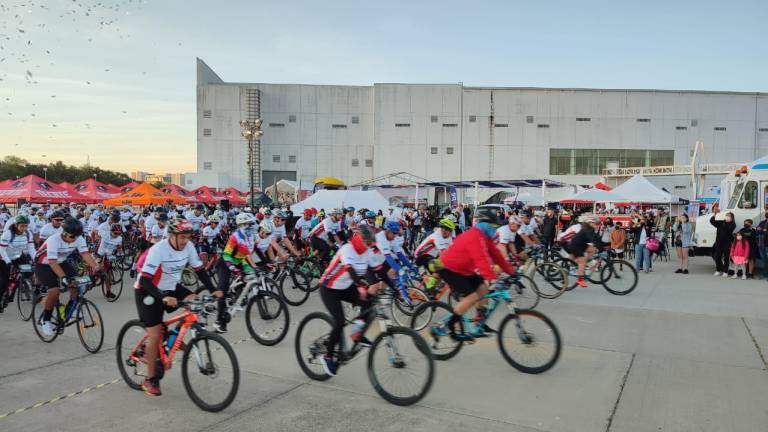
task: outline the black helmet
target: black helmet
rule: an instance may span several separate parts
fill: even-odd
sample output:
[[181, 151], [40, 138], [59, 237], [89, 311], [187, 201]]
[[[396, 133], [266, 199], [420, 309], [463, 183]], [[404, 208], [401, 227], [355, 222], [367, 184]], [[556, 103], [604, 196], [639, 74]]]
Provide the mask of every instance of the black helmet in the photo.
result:
[[198, 204], [195, 206], [195, 210], [205, 211], [203, 210], [205, 210], [205, 206], [202, 204]]
[[119, 215], [113, 214], [110, 217], [110, 221], [113, 223], [118, 223], [121, 221], [121, 217]]
[[486, 222], [495, 225], [502, 225], [503, 223], [502, 219], [500, 218], [496, 209], [495, 208], [483, 207], [484, 208], [479, 208], [475, 211], [474, 216], [479, 224], [481, 222]]
[[168, 214], [164, 212], [160, 212], [162, 213], [159, 213], [156, 219], [156, 220], [161, 222], [165, 222], [169, 220]]
[[56, 210], [51, 214], [50, 219], [63, 219], [67, 217], [67, 214], [62, 210]]
[[76, 219], [71, 217], [67, 217], [64, 221], [62, 225], [62, 231], [76, 238], [83, 234], [83, 227], [81, 223]]

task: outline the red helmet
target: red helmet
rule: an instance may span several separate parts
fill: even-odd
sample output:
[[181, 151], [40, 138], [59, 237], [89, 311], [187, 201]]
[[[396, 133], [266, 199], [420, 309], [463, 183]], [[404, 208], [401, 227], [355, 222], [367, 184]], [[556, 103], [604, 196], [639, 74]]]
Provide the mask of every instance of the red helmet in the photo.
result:
[[310, 217], [313, 213], [312, 214], [312, 209], [310, 209], [308, 208], [303, 211], [304, 216], [305, 215], [310, 215]]
[[317, 209], [313, 207], [314, 208], [311, 208], [312, 215], [316, 215], [318, 212], [318, 210]]
[[191, 222], [185, 219], [179, 218], [175, 218], [169, 221], [168, 228], [168, 234], [191, 234], [194, 232], [194, 228]]
[[264, 219], [264, 214], [263, 214], [259, 212], [259, 213], [256, 214], [256, 219], [260, 221]]

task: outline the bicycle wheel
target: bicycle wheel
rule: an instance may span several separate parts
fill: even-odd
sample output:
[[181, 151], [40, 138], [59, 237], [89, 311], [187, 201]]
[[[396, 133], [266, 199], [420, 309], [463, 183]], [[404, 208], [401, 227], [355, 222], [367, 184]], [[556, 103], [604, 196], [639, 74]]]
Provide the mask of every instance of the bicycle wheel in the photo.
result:
[[333, 328], [333, 318], [326, 313], [318, 312], [314, 312], [307, 315], [300, 323], [295, 336], [295, 352], [297, 360], [302, 370], [309, 378], [319, 381], [325, 381], [329, 379], [331, 375], [326, 374], [321, 362], [322, 357], [328, 352], [328, 344], [330, 333]]
[[[422, 314], [430, 314], [431, 318], [428, 323], [419, 333], [428, 345], [432, 352], [432, 357], [437, 360], [447, 360], [455, 356], [461, 349], [463, 345], [463, 341], [457, 341], [450, 336], [450, 330], [447, 325], [448, 321], [453, 314], [453, 309], [441, 301], [431, 301], [423, 303], [417, 307], [413, 314], [411, 324], [412, 325], [423, 321]], [[460, 319], [455, 328], [457, 332], [464, 332], [463, 323]]]
[[536, 283], [534, 280], [523, 274], [515, 274], [511, 285], [509, 291], [517, 308], [525, 310], [534, 309], [538, 304], [540, 300], [540, 292]]
[[125, 323], [119, 332], [116, 343], [116, 358], [120, 375], [129, 387], [135, 390], [140, 390], [144, 380], [148, 375], [146, 365], [144, 358], [146, 330], [144, 325], [138, 318]]
[[134, 261], [135, 251], [130, 250], [125, 253], [121, 255], [117, 255], [119, 259], [115, 262], [122, 270], [127, 271], [131, 269]]
[[259, 343], [266, 346], [272, 346], [277, 344], [284, 338], [288, 331], [290, 322], [288, 308], [282, 298], [278, 295], [274, 293], [266, 291], [259, 291], [255, 296], [251, 297], [246, 308], [245, 314], [246, 326], [251, 336]]
[[83, 346], [89, 353], [95, 353], [99, 351], [103, 343], [104, 335], [103, 321], [99, 310], [95, 304], [88, 299], [82, 298], [79, 303], [76, 317], [77, 321], [78, 335]]
[[577, 274], [578, 270], [578, 264], [573, 260], [569, 258], [565, 257], [559, 257], [553, 260], [553, 262], [561, 267], [566, 273], [568, 278], [568, 282], [566, 285], [566, 291], [574, 290], [578, 278]]
[[22, 321], [28, 321], [32, 316], [32, 311], [37, 295], [30, 279], [24, 278], [21, 281], [17, 289], [15, 302], [16, 301], [19, 316]]
[[391, 327], [384, 333], [379, 334], [372, 343], [368, 357], [367, 371], [369, 379], [375, 391], [383, 398], [394, 405], [405, 406], [414, 404], [423, 398], [431, 388], [434, 377], [434, 362], [431, 356], [430, 350], [423, 338], [416, 331], [403, 327]]
[[632, 264], [624, 260], [612, 260], [601, 270], [601, 278], [605, 289], [612, 294], [617, 295], [625, 295], [631, 292], [636, 288], [638, 281], [638, 275], [636, 270]]
[[188, 344], [182, 358], [182, 378], [185, 389], [192, 400], [202, 410], [210, 412], [218, 412], [228, 407], [234, 399], [238, 391], [240, 374], [238, 360], [230, 344], [220, 335], [204, 331], [200, 331]]
[[295, 287], [305, 290], [308, 292], [312, 292], [312, 286], [311, 288], [313, 278], [310, 273], [305, 270], [305, 265], [299, 265], [297, 264], [296, 268], [290, 270], [289, 274], [293, 283]]
[[[111, 292], [115, 295], [112, 299], [107, 296], [106, 279], [101, 280], [101, 290], [104, 297], [107, 302], [116, 302], [119, 298], [122, 292], [123, 287], [123, 283], [122, 279], [118, 282], [112, 282], [111, 288]], [[109, 270], [111, 274], [114, 268]]]
[[124, 271], [116, 265], [115, 266], [114, 264], [110, 266], [109, 271], [111, 279], [113, 284], [121, 283], [123, 281]]
[[561, 338], [555, 325], [548, 317], [537, 311], [518, 310], [516, 314], [509, 314], [504, 318], [499, 327], [498, 334], [499, 349], [507, 362], [522, 373], [537, 374], [548, 370], [555, 365], [559, 358], [561, 350]]
[[[422, 290], [412, 287], [407, 287], [409, 303], [403, 299], [401, 293], [398, 292], [391, 303], [391, 314], [393, 319], [398, 325], [403, 326], [411, 325], [411, 318], [416, 308], [421, 304], [430, 301], [428, 297]], [[423, 329], [428, 323], [432, 316], [427, 316], [423, 314], [420, 317], [420, 322], [415, 325], [414, 329], [419, 330]]]
[[549, 299], [555, 299], [564, 293], [568, 285], [568, 274], [560, 265], [550, 262], [544, 262], [535, 266], [532, 275], [538, 289], [541, 297]]
[[603, 284], [602, 274], [601, 276], [602, 271], [606, 266], [607, 260], [600, 258], [596, 263], [588, 262], [588, 266], [585, 274], [585, 278], [589, 281], [595, 284]]
[[34, 330], [37, 335], [43, 342], [50, 343], [54, 341], [59, 334], [59, 324], [58, 305], [55, 306], [52, 312], [51, 323], [54, 328], [54, 333], [50, 336], [45, 335], [42, 331], [42, 319], [47, 296], [37, 296], [32, 312], [32, 319]]
[[[278, 289], [281, 296], [286, 303], [292, 306], [299, 306], [306, 302], [309, 296], [309, 288], [308, 290], [309, 280], [302, 274], [295, 274], [293, 270], [288, 270], [291, 274], [291, 282], [293, 283], [286, 284], [287, 277], [283, 277], [278, 284]], [[295, 283], [297, 278], [299, 279], [299, 284]]]

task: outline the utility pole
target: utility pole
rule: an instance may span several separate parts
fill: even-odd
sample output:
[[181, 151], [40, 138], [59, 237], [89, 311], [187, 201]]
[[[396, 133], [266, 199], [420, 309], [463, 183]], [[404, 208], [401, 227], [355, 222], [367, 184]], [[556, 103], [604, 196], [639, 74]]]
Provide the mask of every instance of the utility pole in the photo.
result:
[[255, 142], [261, 139], [263, 132], [261, 129], [262, 121], [259, 117], [254, 120], [242, 120], [240, 123], [242, 136], [248, 141], [248, 155], [247, 162], [249, 174], [249, 182], [250, 204], [251, 209], [255, 209], [255, 197], [254, 193], [255, 183]]

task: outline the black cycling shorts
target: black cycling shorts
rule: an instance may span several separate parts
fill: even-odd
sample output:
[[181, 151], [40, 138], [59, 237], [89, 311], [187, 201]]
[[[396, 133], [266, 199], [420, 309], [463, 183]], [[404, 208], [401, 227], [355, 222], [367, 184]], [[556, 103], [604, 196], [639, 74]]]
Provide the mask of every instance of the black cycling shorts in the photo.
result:
[[[35, 266], [35, 273], [42, 288], [59, 288], [59, 277], [56, 275], [48, 264], [39, 264]], [[77, 276], [77, 271], [68, 261], [58, 263], [64, 272], [66, 277], [70, 278]]]
[[[135, 298], [137, 310], [139, 318], [146, 327], [152, 327], [163, 323], [163, 316], [164, 312], [170, 313], [176, 310], [176, 307], [165, 306], [162, 302], [157, 300], [151, 305], [144, 304], [144, 298], [150, 295], [143, 289], [135, 289]], [[177, 285], [175, 291], [164, 291], [163, 294], [167, 296], [171, 296], [181, 301], [193, 293], [189, 290], [181, 285]]]
[[586, 250], [588, 245], [583, 243], [578, 243], [570, 242], [563, 245], [563, 249], [569, 254], [577, 258], [584, 257], [586, 254]]
[[484, 279], [480, 275], [475, 274], [468, 276], [462, 275], [446, 269], [440, 269], [438, 272], [443, 281], [449, 285], [453, 293], [460, 295], [468, 295], [473, 293], [484, 283]]
[[427, 253], [416, 258], [415, 263], [416, 266], [427, 268], [428, 264], [433, 260], [436, 259]]

